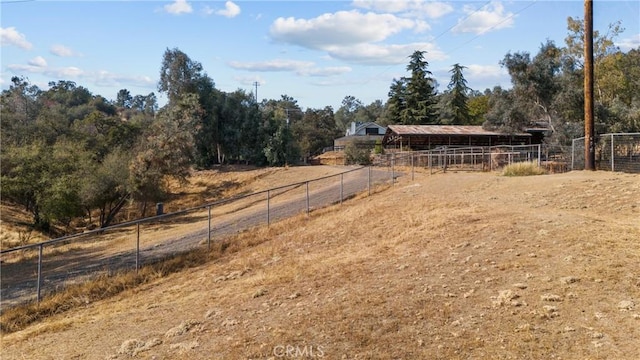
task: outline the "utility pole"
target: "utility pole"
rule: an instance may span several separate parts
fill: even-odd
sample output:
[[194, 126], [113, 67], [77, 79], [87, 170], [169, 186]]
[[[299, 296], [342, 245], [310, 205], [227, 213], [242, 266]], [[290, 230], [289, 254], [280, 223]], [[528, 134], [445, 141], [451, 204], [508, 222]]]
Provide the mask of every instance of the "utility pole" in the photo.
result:
[[258, 103], [258, 90], [259, 82], [257, 81], [254, 82], [255, 90], [255, 102]]
[[584, 56], [585, 60], [584, 69], [584, 110], [585, 132], [585, 170], [595, 170], [595, 142], [594, 119], [594, 66], [593, 43], [593, 0], [585, 0], [584, 5], [585, 16], [584, 23]]

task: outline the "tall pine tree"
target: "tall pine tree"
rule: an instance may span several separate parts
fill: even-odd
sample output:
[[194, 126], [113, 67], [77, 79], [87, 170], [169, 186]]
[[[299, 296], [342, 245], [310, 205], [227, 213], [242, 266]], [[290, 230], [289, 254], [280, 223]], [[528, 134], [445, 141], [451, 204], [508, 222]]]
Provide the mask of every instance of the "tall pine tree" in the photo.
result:
[[457, 125], [469, 124], [471, 121], [467, 104], [469, 87], [467, 86], [467, 82], [463, 75], [463, 71], [466, 67], [460, 65], [457, 62], [450, 71], [452, 74], [451, 80], [449, 84], [448, 89], [451, 95], [449, 106], [452, 116], [452, 124]]
[[416, 51], [409, 57], [410, 61], [407, 67], [407, 71], [411, 73], [411, 77], [394, 80], [389, 93], [389, 106], [390, 116], [398, 118], [390, 119], [391, 122], [405, 124], [432, 124], [437, 123], [437, 116], [435, 110], [436, 98], [435, 81], [432, 76], [432, 74], [428, 69], [428, 63], [425, 59], [425, 51]]

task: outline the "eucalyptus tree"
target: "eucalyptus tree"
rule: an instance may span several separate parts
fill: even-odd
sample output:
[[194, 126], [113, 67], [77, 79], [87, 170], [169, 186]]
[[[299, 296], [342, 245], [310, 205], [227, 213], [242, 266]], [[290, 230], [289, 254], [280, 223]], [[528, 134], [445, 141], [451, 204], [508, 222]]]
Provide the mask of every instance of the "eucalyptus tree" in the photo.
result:
[[190, 59], [188, 55], [177, 48], [171, 49], [167, 48], [164, 53], [160, 74], [160, 78], [158, 86], [158, 90], [162, 93], [166, 93], [168, 98], [169, 106], [179, 101], [183, 94], [192, 93], [198, 93], [198, 83], [204, 75], [201, 63]]
[[115, 103], [115, 105], [122, 108], [127, 109], [132, 107], [132, 104], [133, 98], [129, 90], [126, 89], [122, 89], [118, 91]]
[[506, 90], [496, 85], [489, 95], [488, 102], [489, 110], [485, 116], [486, 121], [483, 123], [483, 127], [490, 130], [500, 131], [506, 133], [513, 133], [520, 132], [528, 124], [529, 120], [527, 113], [527, 104], [522, 102], [513, 90]]
[[142, 204], [141, 209], [144, 214], [148, 202], [162, 200], [166, 194], [166, 180], [172, 178], [182, 182], [186, 180], [191, 168], [195, 145], [194, 137], [195, 129], [198, 125], [202, 110], [199, 105], [196, 94], [184, 94], [176, 103], [160, 112], [155, 120], [143, 135], [134, 151], [135, 155], [129, 164], [129, 193]]
[[298, 142], [302, 157], [305, 163], [312, 156], [322, 153], [323, 149], [333, 145], [333, 140], [342, 134], [335, 128], [334, 113], [331, 105], [321, 109], [306, 109], [304, 116], [301, 120], [292, 125], [293, 133]]
[[557, 113], [554, 108], [554, 99], [561, 89], [558, 76], [561, 70], [561, 51], [553, 42], [549, 40], [542, 45], [537, 55], [532, 59], [528, 52], [507, 53], [500, 64], [508, 70], [513, 87], [509, 92], [494, 91], [490, 104], [492, 108], [487, 115], [487, 120], [489, 124], [509, 132], [522, 131], [525, 127], [537, 122], [545, 122], [552, 133], [557, 119]]
[[35, 85], [30, 84], [28, 80], [23, 77], [15, 76], [11, 78], [11, 84], [8, 90], [3, 91], [0, 97], [0, 128], [3, 130], [0, 132], [1, 142], [4, 147], [10, 144], [20, 145], [27, 143], [34, 137], [36, 120], [41, 107], [41, 103], [38, 99], [42, 91]]
[[261, 103], [260, 108], [262, 115], [263, 130], [265, 134], [265, 141], [263, 145], [263, 151], [265, 158], [267, 164], [271, 166], [279, 166], [296, 163], [298, 160], [300, 151], [292, 130], [293, 125], [300, 122], [304, 114], [294, 98], [283, 94], [279, 100], [265, 100]]
[[485, 116], [489, 109], [488, 101], [489, 99], [490, 90], [486, 88], [485, 92], [475, 91], [472, 90], [467, 103], [468, 105], [470, 120], [470, 124], [475, 125], [481, 125], [485, 120]]
[[385, 104], [379, 99], [375, 100], [369, 104], [358, 109], [355, 117], [357, 121], [367, 121], [374, 122], [379, 125], [381, 125], [384, 118], [385, 110]]
[[343, 133], [348, 129], [351, 123], [358, 121], [357, 117], [358, 113], [363, 107], [363, 105], [361, 101], [353, 96], [350, 95], [345, 97], [342, 101], [340, 108], [335, 112], [335, 118], [336, 128]]

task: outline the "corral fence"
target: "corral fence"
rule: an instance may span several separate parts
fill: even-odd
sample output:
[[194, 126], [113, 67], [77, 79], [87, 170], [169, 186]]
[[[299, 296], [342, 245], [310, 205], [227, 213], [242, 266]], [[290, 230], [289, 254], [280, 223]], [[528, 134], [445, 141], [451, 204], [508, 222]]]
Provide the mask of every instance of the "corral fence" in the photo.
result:
[[[612, 133], [610, 134], [603, 134], [595, 137], [596, 142], [595, 147], [595, 166], [597, 170], [605, 170], [635, 173], [640, 173], [640, 133]], [[585, 137], [573, 139], [571, 153], [571, 169], [579, 170], [584, 169], [585, 163]]]
[[541, 144], [534, 145], [506, 145], [486, 147], [443, 147], [431, 150], [419, 151], [393, 152], [377, 156], [374, 161], [374, 165], [381, 163], [390, 164], [394, 167], [411, 167], [413, 174], [413, 169], [418, 167], [428, 169], [431, 174], [448, 170], [459, 171], [495, 171], [513, 163], [526, 162], [532, 162], [552, 172], [561, 172], [568, 171], [569, 164], [568, 149], [561, 147], [554, 147]]
[[43, 295], [55, 292], [73, 284], [77, 284], [99, 275], [111, 275], [124, 270], [140, 269], [145, 263], [149, 264], [196, 248], [210, 249], [212, 242], [218, 238], [296, 215], [333, 204], [337, 204], [357, 194], [366, 192], [370, 195], [375, 186], [384, 183], [393, 183], [396, 175], [387, 168], [358, 167], [336, 174], [247, 194], [195, 207], [50, 240], [0, 251], [1, 309], [32, 301], [40, 301]]

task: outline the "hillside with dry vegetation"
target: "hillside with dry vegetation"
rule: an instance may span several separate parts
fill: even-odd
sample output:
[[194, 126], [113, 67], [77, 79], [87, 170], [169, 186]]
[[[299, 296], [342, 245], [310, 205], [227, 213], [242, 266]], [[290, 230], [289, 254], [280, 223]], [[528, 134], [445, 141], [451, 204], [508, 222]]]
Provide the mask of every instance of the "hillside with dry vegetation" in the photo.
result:
[[338, 205], [236, 235], [213, 249], [208, 261], [94, 302], [89, 301], [74, 309], [47, 318], [21, 330], [2, 334], [2, 359], [256, 359], [301, 358], [354, 359], [636, 359], [640, 347], [640, 175], [603, 172], [583, 172], [510, 178], [493, 173], [451, 173], [430, 175], [417, 172], [414, 181], [405, 175], [391, 188], [368, 196], [362, 195]]

